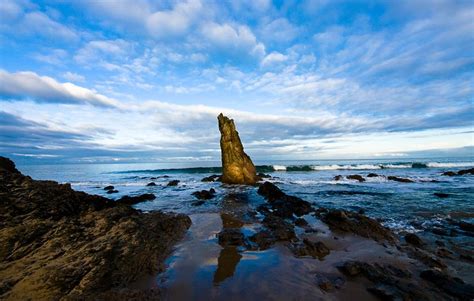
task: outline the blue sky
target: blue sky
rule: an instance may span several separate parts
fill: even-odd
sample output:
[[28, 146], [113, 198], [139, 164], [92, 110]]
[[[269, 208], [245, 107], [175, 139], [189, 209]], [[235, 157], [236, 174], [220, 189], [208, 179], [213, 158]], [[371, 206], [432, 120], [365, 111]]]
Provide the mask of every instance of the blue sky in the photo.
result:
[[235, 119], [247, 151], [254, 159], [312, 159], [467, 155], [473, 157], [474, 145], [474, 5], [472, 1], [415, 0], [409, 1], [208, 1], [200, 0], [178, 1], [117, 0], [57, 1], [0, 0], [0, 154], [28, 162], [145, 162], [219, 159], [219, 135], [216, 117], [221, 111]]

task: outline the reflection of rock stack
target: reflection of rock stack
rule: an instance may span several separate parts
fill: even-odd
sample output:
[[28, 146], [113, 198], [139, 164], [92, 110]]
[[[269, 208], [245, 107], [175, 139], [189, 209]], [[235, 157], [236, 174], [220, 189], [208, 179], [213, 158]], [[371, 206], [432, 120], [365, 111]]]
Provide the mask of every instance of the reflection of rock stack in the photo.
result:
[[222, 162], [223, 171], [222, 180], [223, 183], [234, 184], [249, 184], [251, 185], [256, 183], [258, 179], [255, 166], [249, 156], [245, 153], [233, 120], [225, 116], [221, 113], [218, 117], [219, 129], [221, 133], [221, 138], [220, 142]]

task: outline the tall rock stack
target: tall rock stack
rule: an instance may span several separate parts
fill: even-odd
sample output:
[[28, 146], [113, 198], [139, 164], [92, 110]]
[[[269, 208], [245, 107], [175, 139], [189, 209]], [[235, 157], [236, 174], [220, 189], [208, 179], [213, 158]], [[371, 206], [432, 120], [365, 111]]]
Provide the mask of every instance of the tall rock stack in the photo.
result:
[[233, 120], [225, 116], [221, 113], [218, 117], [219, 128], [221, 135], [220, 143], [223, 172], [222, 179], [222, 183], [235, 184], [244, 184], [251, 185], [255, 184], [258, 180], [256, 173], [256, 169], [250, 157], [245, 153]]

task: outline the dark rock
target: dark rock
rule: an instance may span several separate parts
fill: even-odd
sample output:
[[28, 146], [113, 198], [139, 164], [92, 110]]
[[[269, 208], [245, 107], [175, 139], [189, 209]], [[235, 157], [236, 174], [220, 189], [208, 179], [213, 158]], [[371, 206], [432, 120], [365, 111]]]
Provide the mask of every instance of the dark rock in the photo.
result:
[[330, 253], [330, 249], [322, 242], [313, 242], [307, 239], [304, 239], [302, 243], [298, 243], [292, 246], [291, 249], [292, 251], [297, 257], [310, 256], [314, 258], [322, 259]]
[[146, 185], [146, 186], [150, 187], [151, 186], [157, 186], [155, 182], [151, 182]]
[[339, 181], [343, 179], [343, 176], [341, 175], [337, 175], [332, 179], [335, 181]]
[[105, 193], [109, 194], [118, 193], [118, 190], [109, 190]]
[[266, 178], [272, 178], [272, 176], [268, 174], [265, 174], [260, 172], [260, 173], [257, 174], [258, 177], [263, 179]]
[[304, 227], [308, 226], [308, 222], [305, 219], [301, 218], [297, 218], [295, 221], [295, 225], [300, 227]]
[[0, 156], [0, 170], [2, 170], [6, 171], [10, 173], [19, 173], [19, 172], [16, 168], [15, 163], [11, 160], [5, 157]]
[[436, 252], [436, 255], [443, 258], [452, 258], [453, 252], [449, 251], [448, 249], [444, 248], [440, 247], [442, 248], [438, 248]]
[[438, 197], [441, 198], [446, 198], [450, 196], [449, 194], [444, 193], [440, 193], [436, 192], [438, 193], [433, 193], [433, 195]]
[[426, 164], [422, 163], [413, 163], [412, 166], [412, 168], [427, 168], [428, 166]]
[[233, 228], [225, 228], [220, 232], [218, 234], [218, 242], [221, 246], [225, 247], [226, 246], [241, 246], [245, 244], [244, 234], [239, 230], [241, 229]]
[[258, 180], [255, 167], [251, 159], [245, 152], [238, 133], [235, 127], [234, 121], [225, 116], [221, 113], [218, 117], [219, 130], [221, 134], [220, 142], [222, 163], [223, 172], [222, 177], [222, 182], [229, 184], [246, 184], [251, 185], [255, 184]]
[[411, 180], [406, 178], [402, 178], [394, 176], [388, 176], [387, 179], [389, 180], [405, 183], [412, 183], [415, 182]]
[[146, 201], [154, 200], [157, 197], [153, 194], [149, 193], [145, 194], [144, 194], [136, 196], [124, 196], [117, 200], [116, 202], [120, 204], [132, 205]]
[[293, 215], [300, 216], [310, 213], [312, 210], [311, 204], [297, 197], [291, 196], [286, 194], [273, 184], [269, 182], [264, 182], [266, 183], [261, 184], [258, 190], [258, 194], [262, 195], [263, 197], [267, 199], [270, 206], [273, 211], [271, 214], [286, 218], [292, 218]]
[[458, 223], [457, 224], [461, 230], [469, 232], [473, 232], [474, 234], [474, 224], [468, 222], [462, 221], [461, 221]]
[[366, 180], [360, 175], [349, 175], [347, 176], [346, 177], [346, 178], [352, 180], [356, 180], [360, 182], [365, 182]]
[[[112, 295], [112, 291], [126, 288], [146, 276], [162, 272], [165, 266], [164, 261], [171, 251], [172, 247], [184, 234], [192, 222], [186, 216], [158, 212], [144, 213], [103, 197], [73, 190], [70, 185], [62, 185], [52, 181], [36, 181], [15, 171], [0, 168], [0, 198], [2, 203], [0, 213], [0, 287], [2, 300], [104, 300]], [[129, 291], [128, 297], [132, 296], [145, 301], [150, 292], [141, 290], [133, 294]]]
[[474, 175], [474, 168], [469, 168], [471, 169], [462, 170], [458, 171], [457, 174], [458, 175], [462, 176], [463, 175], [469, 174]]
[[105, 187], [104, 186], [104, 190], [114, 190], [115, 189], [114, 186], [110, 185]]
[[382, 226], [379, 222], [364, 215], [343, 210], [330, 210], [326, 213], [321, 213], [321, 219], [333, 230], [351, 233], [378, 241], [386, 240], [390, 242], [394, 242], [394, 236], [390, 230]]
[[441, 289], [450, 295], [463, 300], [472, 300], [474, 297], [474, 286], [469, 284], [464, 283], [461, 279], [453, 277], [443, 272], [436, 270], [426, 270], [420, 273], [420, 277], [425, 280], [434, 283], [437, 287]]
[[410, 244], [417, 247], [420, 247], [424, 245], [424, 243], [417, 235], [412, 233], [409, 233], [405, 235], [405, 241]]
[[431, 229], [431, 232], [437, 235], [444, 236], [449, 236], [449, 232], [445, 229], [437, 227]]
[[455, 176], [458, 174], [456, 173], [451, 171], [447, 171], [447, 172], [442, 173], [442, 175], [447, 176]]
[[221, 176], [216, 174], [215, 175], [207, 176], [209, 177], [205, 177], [200, 181], [205, 182], [212, 182], [221, 181]]
[[271, 247], [276, 241], [276, 239], [272, 232], [268, 230], [262, 230], [264, 231], [260, 231], [249, 237], [249, 240], [257, 244], [259, 250], [265, 250]]
[[345, 279], [337, 275], [331, 274], [327, 274], [319, 273], [317, 274], [316, 275], [316, 282], [319, 287], [323, 290], [328, 292], [333, 290], [336, 289], [340, 289], [345, 283]]
[[378, 177], [379, 175], [375, 173], [370, 173], [366, 176], [370, 178], [373, 177]]
[[204, 190], [193, 192], [192, 195], [199, 199], [203, 200], [207, 200], [212, 199], [215, 195], [215, 190], [211, 188], [211, 190]]
[[196, 201], [190, 204], [193, 206], [200, 206], [204, 204], [206, 202], [202, 200], [198, 200], [200, 201]]
[[294, 231], [294, 226], [280, 217], [272, 215], [267, 215], [264, 219], [262, 223], [270, 230], [275, 240], [280, 241], [291, 241], [296, 239], [296, 235]]
[[178, 185], [180, 181], [178, 180], [171, 180], [173, 181], [168, 181], [170, 182], [166, 185], [169, 186], [176, 186]]

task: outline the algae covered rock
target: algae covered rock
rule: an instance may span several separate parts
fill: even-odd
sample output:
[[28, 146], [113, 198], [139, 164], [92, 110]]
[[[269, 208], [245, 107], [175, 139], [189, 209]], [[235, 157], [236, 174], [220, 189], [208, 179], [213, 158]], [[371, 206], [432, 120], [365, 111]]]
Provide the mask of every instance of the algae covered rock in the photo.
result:
[[251, 159], [245, 152], [237, 131], [233, 120], [225, 116], [221, 113], [218, 117], [219, 128], [221, 135], [220, 144], [223, 170], [222, 181], [223, 183], [232, 184], [246, 184], [250, 185], [255, 184], [258, 180], [255, 167]]

